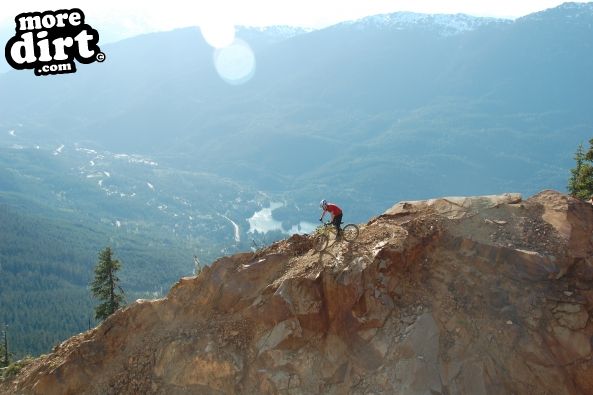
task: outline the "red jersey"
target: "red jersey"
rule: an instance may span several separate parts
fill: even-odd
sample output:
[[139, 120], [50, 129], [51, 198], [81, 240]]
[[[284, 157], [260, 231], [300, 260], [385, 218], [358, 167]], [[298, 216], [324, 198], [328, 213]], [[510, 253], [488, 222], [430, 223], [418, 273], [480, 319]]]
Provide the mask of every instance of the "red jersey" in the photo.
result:
[[342, 214], [342, 210], [336, 205], [329, 203], [328, 203], [324, 212], [325, 213], [326, 211], [331, 213], [333, 215], [331, 216], [336, 216]]

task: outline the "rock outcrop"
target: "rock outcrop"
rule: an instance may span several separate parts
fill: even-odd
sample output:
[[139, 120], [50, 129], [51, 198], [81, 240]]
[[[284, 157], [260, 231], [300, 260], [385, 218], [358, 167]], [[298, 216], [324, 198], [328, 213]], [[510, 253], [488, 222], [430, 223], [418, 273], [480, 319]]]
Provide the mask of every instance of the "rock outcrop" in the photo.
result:
[[315, 253], [309, 236], [295, 236], [257, 252], [221, 258], [196, 277], [181, 279], [163, 300], [139, 301], [116, 313], [95, 329], [66, 340], [49, 355], [38, 358], [11, 381], [0, 385], [3, 394], [348, 394], [593, 394], [592, 325], [590, 317], [593, 306], [593, 207], [554, 191], [545, 191], [524, 201], [516, 194], [403, 202], [362, 226], [357, 241], [333, 243], [324, 253]]

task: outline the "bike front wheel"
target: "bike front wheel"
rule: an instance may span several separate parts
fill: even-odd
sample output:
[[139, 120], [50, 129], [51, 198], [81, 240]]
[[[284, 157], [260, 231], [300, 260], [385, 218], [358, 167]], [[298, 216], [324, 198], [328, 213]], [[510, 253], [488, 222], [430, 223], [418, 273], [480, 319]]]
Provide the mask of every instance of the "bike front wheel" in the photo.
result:
[[327, 246], [329, 242], [329, 237], [325, 234], [320, 234], [315, 236], [313, 242], [314, 242], [313, 246], [316, 251], [320, 252], [324, 250]]
[[342, 233], [344, 240], [345, 240], [349, 242], [353, 241], [357, 238], [359, 233], [359, 229], [357, 225], [353, 224], [348, 224], [343, 228]]

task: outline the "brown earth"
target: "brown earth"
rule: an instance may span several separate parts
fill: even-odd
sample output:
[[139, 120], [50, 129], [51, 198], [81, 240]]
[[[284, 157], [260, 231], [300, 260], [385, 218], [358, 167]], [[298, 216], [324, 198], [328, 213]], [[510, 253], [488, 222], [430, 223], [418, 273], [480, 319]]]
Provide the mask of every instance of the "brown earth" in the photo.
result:
[[63, 342], [49, 355], [38, 358], [12, 380], [0, 384], [1, 394], [383, 394], [593, 394], [592, 325], [590, 317], [593, 306], [593, 206], [553, 191], [545, 191], [523, 202], [518, 194], [485, 197], [449, 198], [400, 203], [362, 226], [356, 242], [336, 242], [321, 254], [313, 251], [311, 237], [297, 235], [257, 252], [222, 258], [195, 277], [181, 279], [163, 300], [139, 301], [109, 317], [101, 326]]

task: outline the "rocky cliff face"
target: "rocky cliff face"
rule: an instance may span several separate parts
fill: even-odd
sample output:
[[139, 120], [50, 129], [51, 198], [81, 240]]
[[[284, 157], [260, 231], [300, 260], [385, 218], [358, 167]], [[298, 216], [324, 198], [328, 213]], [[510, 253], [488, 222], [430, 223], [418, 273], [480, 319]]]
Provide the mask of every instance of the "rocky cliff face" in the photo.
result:
[[400, 203], [363, 226], [355, 243], [336, 242], [322, 254], [313, 251], [310, 238], [296, 235], [261, 251], [222, 258], [196, 277], [181, 279], [164, 300], [140, 301], [117, 313], [93, 330], [73, 337], [25, 368], [15, 380], [1, 384], [2, 393], [43, 394], [277, 394], [362, 394], [379, 393], [420, 394], [593, 394], [592, 324], [589, 318], [593, 307], [593, 207], [553, 191], [545, 191], [523, 202], [519, 195], [442, 199]]

